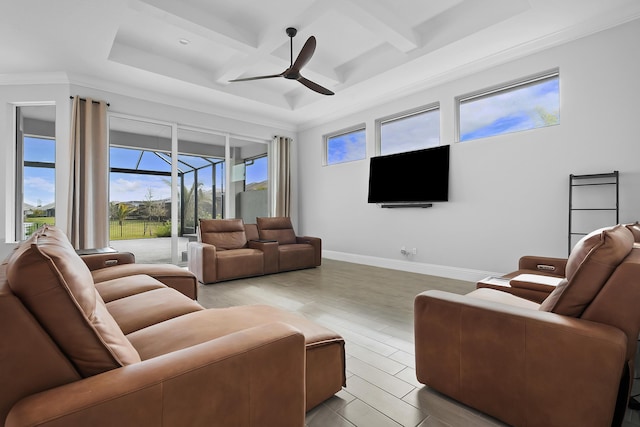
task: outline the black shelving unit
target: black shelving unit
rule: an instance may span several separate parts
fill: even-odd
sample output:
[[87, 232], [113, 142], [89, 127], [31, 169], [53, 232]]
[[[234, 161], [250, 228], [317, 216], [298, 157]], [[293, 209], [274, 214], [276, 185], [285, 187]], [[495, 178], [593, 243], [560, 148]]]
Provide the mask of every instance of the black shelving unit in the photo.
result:
[[[579, 211], [587, 212], [608, 211], [615, 215], [615, 222], [605, 225], [613, 225], [619, 223], [619, 171], [614, 171], [611, 173], [591, 174], [579, 175], [570, 174], [569, 187], [569, 210], [568, 243], [568, 254], [571, 250], [574, 236], [585, 236], [589, 230], [583, 230], [577, 231], [573, 229], [574, 225], [574, 214]], [[579, 187], [595, 187], [597, 186], [610, 186], [612, 191], [615, 191], [615, 206], [607, 205], [605, 201], [602, 206], [591, 206], [578, 208], [574, 207], [574, 188]]]

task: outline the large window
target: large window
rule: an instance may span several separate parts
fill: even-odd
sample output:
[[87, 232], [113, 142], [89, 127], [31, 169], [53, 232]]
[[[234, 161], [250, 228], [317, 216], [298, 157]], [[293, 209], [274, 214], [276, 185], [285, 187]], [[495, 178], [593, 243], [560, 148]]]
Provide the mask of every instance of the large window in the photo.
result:
[[555, 125], [560, 123], [559, 100], [559, 72], [556, 70], [502, 86], [481, 91], [457, 98], [459, 127], [459, 141], [461, 142], [508, 133]]
[[353, 128], [325, 136], [325, 154], [326, 158], [325, 164], [330, 165], [364, 159], [366, 158], [366, 133], [363, 125]]
[[22, 240], [27, 238], [35, 231], [44, 224], [55, 224], [55, 153], [56, 149], [55, 132], [55, 106], [29, 106], [17, 108], [16, 161], [16, 225], [15, 234], [16, 240]]
[[440, 145], [440, 120], [439, 107], [437, 104], [381, 119], [376, 121], [377, 133], [379, 136], [379, 153], [383, 155], [399, 153], [433, 147]]

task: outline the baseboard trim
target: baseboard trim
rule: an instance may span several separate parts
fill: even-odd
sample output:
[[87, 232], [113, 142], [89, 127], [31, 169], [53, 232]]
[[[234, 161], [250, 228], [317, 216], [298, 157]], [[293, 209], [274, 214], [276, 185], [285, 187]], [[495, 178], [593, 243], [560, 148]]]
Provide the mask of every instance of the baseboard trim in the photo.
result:
[[472, 282], [476, 282], [488, 276], [500, 276], [502, 273], [484, 271], [424, 263], [375, 257], [348, 253], [323, 250], [323, 257], [329, 259], [379, 267], [409, 272], [435, 276], [467, 281]]

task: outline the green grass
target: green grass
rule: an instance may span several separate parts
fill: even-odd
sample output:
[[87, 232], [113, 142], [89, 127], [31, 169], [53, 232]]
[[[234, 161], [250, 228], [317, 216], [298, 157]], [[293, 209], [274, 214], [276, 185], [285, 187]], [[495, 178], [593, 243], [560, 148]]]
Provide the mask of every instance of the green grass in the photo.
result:
[[166, 236], [167, 225], [161, 221], [127, 220], [123, 220], [122, 227], [117, 220], [110, 220], [110, 240], [117, 240], [138, 239], [153, 238], [161, 236]]

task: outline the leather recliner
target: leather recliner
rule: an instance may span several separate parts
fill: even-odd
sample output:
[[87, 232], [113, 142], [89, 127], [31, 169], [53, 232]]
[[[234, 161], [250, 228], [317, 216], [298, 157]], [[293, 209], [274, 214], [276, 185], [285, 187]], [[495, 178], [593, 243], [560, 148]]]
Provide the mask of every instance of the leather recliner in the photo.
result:
[[286, 271], [321, 266], [321, 255], [322, 251], [320, 238], [307, 236], [296, 236], [296, 235], [289, 217], [257, 217], [257, 226], [260, 239], [267, 241], [271, 240], [277, 242], [277, 253], [278, 271]]
[[414, 322], [417, 379], [431, 388], [514, 426], [600, 426], [621, 424], [629, 397], [640, 321], [640, 248], [635, 242], [632, 227], [618, 225], [593, 232], [576, 244], [566, 263], [566, 277], [541, 304], [495, 289], [478, 289], [464, 296], [440, 291], [428, 291], [417, 295], [414, 304]]

